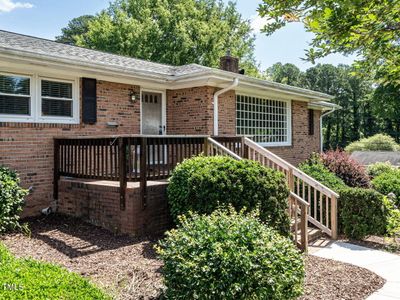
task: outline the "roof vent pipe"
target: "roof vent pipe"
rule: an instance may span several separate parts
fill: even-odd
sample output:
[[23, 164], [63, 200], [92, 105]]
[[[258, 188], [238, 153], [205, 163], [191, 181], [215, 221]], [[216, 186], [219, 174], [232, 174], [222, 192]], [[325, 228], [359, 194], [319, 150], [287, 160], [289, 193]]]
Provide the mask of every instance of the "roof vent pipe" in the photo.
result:
[[213, 134], [214, 136], [218, 136], [218, 97], [222, 94], [236, 87], [239, 83], [239, 79], [237, 78], [235, 78], [232, 84], [220, 90], [215, 93], [213, 98], [214, 110], [214, 127]]

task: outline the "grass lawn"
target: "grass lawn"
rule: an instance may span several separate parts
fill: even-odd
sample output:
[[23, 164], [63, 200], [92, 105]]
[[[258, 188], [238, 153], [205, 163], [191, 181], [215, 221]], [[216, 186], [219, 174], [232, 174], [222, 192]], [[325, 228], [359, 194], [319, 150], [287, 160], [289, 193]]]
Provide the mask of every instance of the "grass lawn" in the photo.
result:
[[0, 243], [0, 299], [111, 299], [102, 291], [93, 285], [86, 279], [61, 267], [49, 263], [45, 263], [31, 259], [20, 259], [16, 258]]

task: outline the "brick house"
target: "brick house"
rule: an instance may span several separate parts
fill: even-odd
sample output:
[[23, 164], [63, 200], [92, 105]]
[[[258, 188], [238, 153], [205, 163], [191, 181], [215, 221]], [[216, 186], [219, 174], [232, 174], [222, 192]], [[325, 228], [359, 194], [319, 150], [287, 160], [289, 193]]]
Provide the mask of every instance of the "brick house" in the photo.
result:
[[229, 56], [221, 58], [221, 69], [215, 69], [193, 64], [182, 66], [170, 66], [62, 44], [47, 40], [4, 31], [0, 31], [0, 164], [14, 169], [19, 173], [24, 187], [33, 187], [23, 215], [36, 215], [53, 202], [53, 137], [58, 136], [86, 136], [128, 134], [159, 135], [211, 135], [220, 136], [249, 135], [256, 142], [295, 165], [304, 160], [313, 152], [320, 150], [321, 138], [321, 115], [336, 108], [329, 102], [332, 97], [321, 93], [249, 77], [239, 73], [237, 59]]

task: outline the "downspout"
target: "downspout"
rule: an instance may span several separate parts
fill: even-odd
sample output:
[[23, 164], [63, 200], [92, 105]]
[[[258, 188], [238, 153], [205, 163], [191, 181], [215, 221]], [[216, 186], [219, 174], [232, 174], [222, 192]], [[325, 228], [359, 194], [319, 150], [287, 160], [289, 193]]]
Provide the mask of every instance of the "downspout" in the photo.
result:
[[218, 136], [218, 97], [222, 94], [236, 87], [239, 83], [239, 79], [237, 78], [235, 78], [232, 84], [216, 92], [213, 97], [214, 111], [214, 127], [213, 134], [214, 136]]
[[323, 137], [323, 117], [324, 117], [336, 111], [336, 110], [334, 107], [333, 109], [322, 114], [321, 113], [320, 122], [320, 151], [323, 152], [323, 142], [324, 144]]

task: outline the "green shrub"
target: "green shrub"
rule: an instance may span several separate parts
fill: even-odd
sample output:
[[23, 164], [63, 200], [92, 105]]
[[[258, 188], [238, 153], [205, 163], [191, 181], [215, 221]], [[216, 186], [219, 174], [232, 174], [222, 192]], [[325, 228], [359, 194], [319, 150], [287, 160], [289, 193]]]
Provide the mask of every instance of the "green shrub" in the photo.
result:
[[253, 215], [246, 215], [241, 212], [237, 214], [233, 208], [229, 212], [218, 210], [209, 215], [190, 214], [180, 218], [180, 223], [177, 228], [168, 232], [165, 239], [160, 242], [157, 251], [164, 263], [163, 272], [166, 288], [166, 298], [171, 299], [287, 299], [294, 299], [301, 295], [304, 276], [304, 265], [302, 256], [289, 239], [281, 236], [277, 232], [263, 224]]
[[309, 160], [299, 165], [299, 169], [305, 173], [323, 184], [334, 191], [338, 191], [346, 186], [343, 180], [338, 177], [333, 173], [328, 170], [322, 163], [323, 162], [313, 160]]
[[397, 201], [396, 202], [397, 205], [400, 206], [400, 170], [391, 170], [393, 171], [386, 172], [379, 175], [372, 180], [372, 184], [375, 189], [381, 193], [385, 195], [387, 195], [393, 192], [396, 196]]
[[256, 208], [260, 210], [260, 217], [266, 224], [271, 226], [284, 235], [289, 235], [289, 218], [287, 214], [288, 205], [287, 200], [289, 192], [284, 174], [262, 166], [258, 163], [250, 160], [236, 160], [225, 156], [207, 157], [201, 156], [186, 160], [176, 167], [172, 175], [168, 189], [168, 200], [172, 216], [177, 221], [179, 215], [192, 211], [202, 214], [211, 214], [217, 207], [231, 205], [238, 210], [245, 208], [252, 210]]
[[7, 168], [0, 166], [0, 233], [10, 230], [14, 230], [20, 227], [19, 222], [19, 214], [22, 210], [23, 205], [24, 201], [24, 197], [28, 194], [28, 191], [20, 187], [20, 181], [16, 173]]
[[339, 223], [341, 228], [348, 238], [361, 239], [369, 235], [385, 235], [387, 222], [390, 211], [385, 204], [385, 197], [376, 191], [371, 189], [351, 188], [345, 188], [340, 191], [339, 206]]
[[367, 174], [373, 178], [378, 176], [383, 173], [390, 172], [395, 170], [395, 168], [389, 161], [387, 162], [378, 162], [371, 165], [367, 167]]
[[400, 237], [400, 210], [395, 204], [393, 200], [388, 197], [385, 197], [385, 205], [389, 211], [386, 228], [386, 234], [390, 237]]
[[37, 261], [30, 259], [18, 259], [11, 255], [4, 246], [0, 244], [0, 299], [77, 299], [81, 300], [88, 299], [111, 299], [100, 290], [88, 282], [89, 281], [74, 273], [72, 273], [63, 268], [47, 263]]
[[344, 150], [351, 153], [355, 151], [400, 151], [400, 146], [396, 143], [394, 139], [388, 135], [382, 134], [377, 134], [368, 138], [364, 138], [358, 141], [352, 143], [348, 145]]

